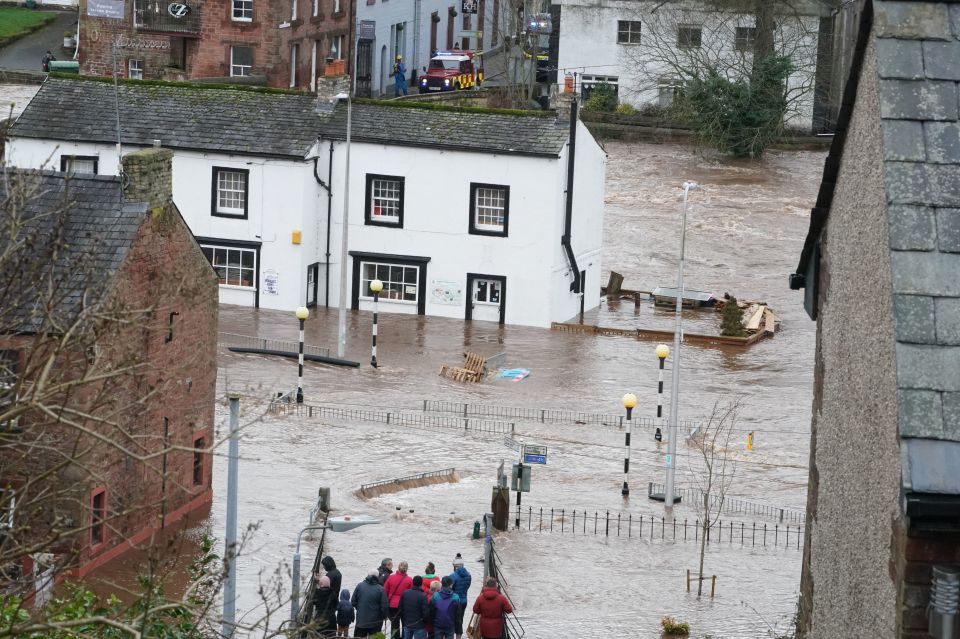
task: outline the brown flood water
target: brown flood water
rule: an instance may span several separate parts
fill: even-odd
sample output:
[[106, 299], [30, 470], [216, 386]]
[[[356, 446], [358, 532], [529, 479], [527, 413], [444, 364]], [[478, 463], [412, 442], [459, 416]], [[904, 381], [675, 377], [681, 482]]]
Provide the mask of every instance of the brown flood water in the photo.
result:
[[[696, 180], [702, 187], [690, 195], [685, 287], [767, 302], [782, 318], [781, 333], [750, 348], [683, 347], [680, 418], [704, 418], [716, 401], [739, 397], [742, 407], [732, 454], [738, 463], [731, 494], [757, 502], [800, 509], [805, 506], [815, 325], [803, 313], [800, 296], [787, 288], [787, 277], [797, 263], [825, 154], [817, 152], [770, 153], [762, 162], [713, 162], [677, 145], [608, 143], [607, 198], [603, 266], [625, 275], [625, 287], [647, 290], [676, 282], [683, 180]], [[250, 623], [265, 613], [258, 590], [290, 556], [320, 486], [331, 486], [335, 510], [379, 516], [382, 524], [330, 536], [328, 549], [344, 572], [344, 586], [351, 588], [384, 557], [409, 561], [415, 574], [430, 560], [446, 575], [453, 555], [461, 551], [474, 577], [470, 600], [479, 592], [481, 545], [468, 537], [473, 523], [487, 508], [497, 463], [513, 455], [499, 439], [346, 421], [264, 416], [266, 398], [296, 386], [296, 362], [221, 352], [220, 389], [243, 392], [239, 525], [259, 524], [239, 564], [238, 614]], [[358, 370], [309, 364], [304, 376], [307, 403], [416, 409], [425, 398], [516, 406], [618, 412], [625, 391], [638, 395], [637, 417], [655, 416], [657, 366], [653, 343], [476, 322], [381, 314], [378, 371], [369, 367], [370, 314], [349, 313], [347, 357], [363, 363]], [[698, 600], [685, 592], [685, 571], [696, 566], [695, 544], [537, 532], [536, 516], [532, 530], [499, 534], [496, 542], [527, 637], [657, 636], [658, 618], [667, 613], [690, 622], [695, 636], [765, 637], [772, 626], [783, 629], [795, 610], [801, 558], [798, 549], [749, 549], [728, 543], [709, 546], [706, 571], [719, 577], [717, 598]], [[532, 491], [523, 496], [524, 514], [527, 506], [662, 515], [662, 506], [646, 500], [646, 482], [663, 482], [663, 453], [643, 430], [635, 437], [631, 461], [631, 498], [621, 499], [623, 436], [618, 430], [517, 423], [525, 440], [550, 446], [549, 464], [534, 470]], [[529, 368], [533, 373], [522, 381], [495, 380], [470, 387], [436, 376], [441, 364], [458, 364], [465, 348], [487, 355], [505, 351], [507, 367]], [[221, 331], [295, 340], [297, 325], [292, 313], [221, 307]], [[455, 466], [462, 480], [364, 500], [354, 494], [360, 483]], [[588, 314], [586, 323], [671, 329], [673, 313], [644, 305], [636, 317], [631, 302], [605, 304]], [[333, 346], [336, 340], [336, 310], [319, 308], [307, 322], [307, 343]], [[209, 521], [212, 535], [223, 538], [227, 463], [221, 455], [215, 463], [215, 500]], [[684, 327], [689, 332], [717, 332], [719, 314], [688, 310]], [[690, 485], [690, 453], [679, 447], [677, 484]], [[756, 432], [755, 451], [744, 450], [748, 431]], [[273, 628], [288, 615], [286, 605], [269, 622]], [[304, 563], [308, 566], [316, 545], [305, 542]], [[219, 407], [218, 428], [225, 434], [226, 409]], [[677, 508], [677, 519], [696, 517], [686, 506]], [[279, 580], [289, 593], [289, 568]]]

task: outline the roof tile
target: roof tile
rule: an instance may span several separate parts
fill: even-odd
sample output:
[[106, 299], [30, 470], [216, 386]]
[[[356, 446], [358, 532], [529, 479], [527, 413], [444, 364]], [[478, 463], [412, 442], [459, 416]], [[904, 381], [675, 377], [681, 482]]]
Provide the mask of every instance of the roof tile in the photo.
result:
[[956, 277], [960, 270], [960, 254], [904, 251], [893, 251], [891, 255], [892, 275], [894, 293], [920, 295], [929, 295], [955, 297], [960, 297], [960, 277]]
[[890, 244], [891, 248], [899, 250], [913, 250], [930, 251], [937, 249], [937, 232], [934, 209], [929, 207], [897, 205], [891, 205], [888, 209]]
[[923, 64], [926, 77], [934, 79], [955, 80], [960, 80], [960, 65], [958, 61], [960, 57], [960, 41], [941, 42], [933, 41], [924, 41], [923, 46]]
[[960, 164], [960, 123], [926, 122], [923, 126], [927, 160], [937, 163]]
[[927, 390], [898, 390], [900, 433], [903, 437], [940, 438], [943, 434], [942, 398], [940, 392]]
[[941, 252], [960, 253], [960, 209], [954, 208], [941, 208], [937, 210], [937, 224], [939, 244], [938, 247]]
[[880, 77], [885, 78], [916, 79], [924, 78], [923, 56], [920, 41], [893, 39], [877, 39], [878, 72]]
[[950, 19], [947, 5], [935, 2], [895, 1], [877, 2], [874, 7], [875, 15], [875, 27], [879, 37], [890, 37], [908, 39], [931, 39], [946, 40], [951, 38]]
[[938, 343], [946, 345], [960, 345], [960, 299], [956, 298], [937, 298], [935, 302], [936, 324], [936, 339]]
[[898, 385], [902, 389], [924, 389], [956, 392], [960, 391], [960, 347], [946, 346], [933, 346], [902, 344], [896, 344]]
[[934, 298], [920, 295], [894, 295], [894, 309], [896, 336], [899, 341], [906, 343], [936, 344], [936, 328]]
[[939, 81], [890, 80], [880, 80], [880, 109], [882, 118], [917, 120], [943, 120], [956, 121], [958, 117], [958, 97], [957, 86], [954, 82]]
[[923, 124], [917, 121], [903, 120], [884, 120], [882, 124], [884, 144], [884, 159], [899, 161], [922, 161], [926, 159], [923, 132]]

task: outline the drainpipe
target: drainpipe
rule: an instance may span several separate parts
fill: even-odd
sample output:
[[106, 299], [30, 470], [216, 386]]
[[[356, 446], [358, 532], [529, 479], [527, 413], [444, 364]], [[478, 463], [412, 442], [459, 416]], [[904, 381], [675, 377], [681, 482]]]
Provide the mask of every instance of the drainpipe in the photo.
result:
[[570, 287], [571, 292], [582, 293], [581, 273], [576, 260], [571, 244], [572, 214], [574, 179], [576, 131], [578, 114], [577, 100], [573, 99], [570, 106], [570, 120], [567, 175], [564, 227], [564, 233], [561, 239], [561, 243], [565, 251], [568, 261], [573, 272], [573, 281]]
[[318, 176], [318, 157], [314, 158], [314, 175], [315, 179], [320, 186], [326, 190], [327, 194], [327, 225], [326, 240], [325, 263], [325, 307], [329, 308], [330, 258], [331, 254], [330, 249], [331, 214], [332, 208], [332, 167], [334, 147], [332, 139], [329, 144], [328, 176], [326, 183]]

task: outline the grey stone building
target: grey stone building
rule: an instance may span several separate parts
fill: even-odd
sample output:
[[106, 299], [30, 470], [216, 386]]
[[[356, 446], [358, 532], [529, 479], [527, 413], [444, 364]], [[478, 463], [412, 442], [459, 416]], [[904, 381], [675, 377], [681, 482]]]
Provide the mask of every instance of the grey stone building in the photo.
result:
[[804, 289], [807, 312], [818, 322], [807, 525], [798, 636], [812, 638], [857, 637], [918, 638], [941, 635], [927, 623], [932, 567], [960, 565], [960, 96], [960, 2], [865, 0], [856, 49], [835, 136], [797, 272], [791, 276], [791, 288]]

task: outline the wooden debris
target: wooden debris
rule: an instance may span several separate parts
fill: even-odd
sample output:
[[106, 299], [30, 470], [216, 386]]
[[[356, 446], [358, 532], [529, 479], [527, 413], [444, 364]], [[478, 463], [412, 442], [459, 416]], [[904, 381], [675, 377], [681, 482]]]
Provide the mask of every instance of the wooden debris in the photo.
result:
[[766, 306], [758, 306], [744, 326], [747, 331], [755, 331], [759, 330], [760, 324], [766, 309]]
[[613, 297], [619, 297], [623, 282], [623, 276], [617, 272], [611, 271], [609, 277], [606, 289], [606, 295]]
[[463, 367], [454, 367], [443, 365], [439, 371], [440, 376], [446, 377], [461, 382], [478, 382], [482, 381], [486, 373], [486, 360], [476, 353], [468, 352], [464, 354], [465, 361]]
[[764, 313], [764, 331], [770, 334], [775, 334], [776, 330], [776, 317], [773, 312], [768, 309], [766, 309]]

